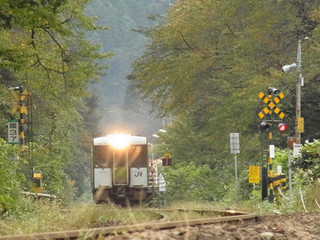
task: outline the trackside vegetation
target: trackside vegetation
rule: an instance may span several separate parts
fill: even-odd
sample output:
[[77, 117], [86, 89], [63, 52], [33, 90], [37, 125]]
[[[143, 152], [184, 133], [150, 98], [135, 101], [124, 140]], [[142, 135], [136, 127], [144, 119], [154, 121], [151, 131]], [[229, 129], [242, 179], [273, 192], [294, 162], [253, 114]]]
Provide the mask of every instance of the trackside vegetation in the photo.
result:
[[[268, 166], [268, 132], [258, 130], [261, 122], [258, 114], [265, 106], [258, 96], [260, 92], [266, 93], [269, 86], [283, 91], [284, 97], [278, 105], [285, 114], [284, 120], [289, 126], [286, 132], [280, 132], [273, 126], [273, 143], [277, 148], [273, 172], [277, 164], [282, 165], [284, 174], [288, 177], [287, 154], [287, 138], [295, 135], [296, 75], [281, 72], [282, 66], [296, 61], [298, 39], [302, 40], [302, 54], [304, 85], [302, 89], [302, 115], [305, 119], [305, 129], [302, 135], [302, 143], [310, 142], [305, 144], [302, 157], [293, 161], [294, 172], [293, 179], [294, 189], [296, 193], [311, 187], [318, 182], [318, 164], [317, 141], [320, 137], [319, 114], [319, 55], [320, 13], [318, 8], [320, 1], [316, 0], [304, 1], [230, 1], [188, 0], [178, 1], [169, 9], [165, 18], [154, 18], [157, 23], [156, 27], [148, 28], [141, 28], [140, 32], [150, 39], [150, 43], [142, 56], [133, 63], [133, 70], [130, 78], [132, 86], [137, 88], [142, 96], [150, 101], [159, 115], [172, 120], [166, 127], [167, 132], [159, 134], [157, 150], [159, 154], [171, 152], [174, 166], [166, 171], [168, 199], [174, 200], [183, 199], [191, 199], [241, 201], [249, 200], [252, 196], [252, 190], [259, 191], [261, 185], [248, 184], [248, 166]], [[236, 193], [234, 187], [234, 157], [230, 152], [230, 133], [240, 133], [240, 152], [237, 156], [239, 181], [241, 191]]]
[[[66, 204], [78, 197], [85, 195], [90, 186], [88, 178], [89, 174], [90, 145], [93, 136], [97, 131], [96, 127], [99, 119], [96, 111], [98, 98], [91, 93], [89, 86], [100, 81], [100, 76], [106, 72], [107, 66], [104, 59], [110, 58], [110, 54], [99, 51], [100, 47], [87, 39], [86, 34], [95, 31], [103, 31], [108, 28], [96, 25], [94, 18], [85, 15], [85, 8], [89, 1], [85, 0], [75, 1], [66, 0], [58, 1], [12, 1], [6, 0], [1, 2], [0, 19], [0, 124], [0, 216], [7, 216], [21, 213], [23, 201], [20, 191], [33, 191], [34, 187], [32, 179], [33, 171], [38, 170], [42, 171], [43, 179], [43, 188], [46, 193], [58, 196]], [[26, 138], [23, 152], [16, 146], [11, 146], [6, 143], [8, 132], [6, 124], [9, 119], [20, 119], [20, 110], [10, 113], [17, 103], [8, 88], [19, 88], [21, 85], [29, 94], [25, 99], [25, 104], [28, 114], [24, 114], [25, 121], [24, 128]]]
[[[320, 210], [320, 71], [320, 0], [296, 1], [178, 0], [171, 4], [165, 15], [147, 16], [154, 22], [153, 27], [143, 27], [134, 30], [149, 41], [144, 52], [133, 62], [129, 80], [128, 94], [139, 93], [141, 103], [128, 105], [133, 113], [139, 111], [132, 106], [142, 107], [146, 101], [152, 104], [154, 112], [166, 120], [166, 133], [159, 133], [159, 137], [153, 145], [155, 154], [160, 156], [169, 151], [174, 165], [163, 169], [167, 189], [151, 202], [150, 206], [194, 208], [234, 208], [262, 213], [289, 213]], [[22, 0], [2, 0], [0, 6], [0, 217], [0, 235], [25, 233], [105, 226], [121, 223], [135, 223], [154, 217], [143, 213], [133, 216], [130, 212], [112, 205], [94, 206], [91, 201], [90, 182], [90, 149], [100, 118], [98, 110], [98, 98], [92, 89], [108, 71], [106, 60], [113, 56], [87, 37], [102, 32], [107, 35], [107, 27], [98, 25], [95, 18], [86, 15], [86, 7], [91, 0], [54, 0], [50, 1]], [[286, 75], [281, 72], [281, 67], [296, 60], [297, 40], [307, 38], [302, 44], [304, 85], [302, 89], [302, 115], [305, 119], [305, 130], [302, 134], [302, 156], [292, 160], [293, 193], [284, 188], [277, 193], [274, 204], [261, 200], [261, 185], [248, 183], [248, 166], [267, 166], [268, 133], [259, 130], [260, 120], [258, 114], [263, 106], [257, 94], [273, 87], [280, 89], [285, 96], [279, 105], [289, 126], [286, 132], [280, 133], [274, 127], [273, 140], [277, 150], [273, 166], [282, 165], [283, 173], [288, 176], [288, 158], [287, 137], [294, 136], [295, 118], [295, 73]], [[19, 112], [9, 114], [15, 101], [8, 88], [23, 86], [31, 95], [30, 104], [26, 106], [32, 116], [32, 134], [26, 136], [25, 149], [8, 144], [6, 123], [10, 119], [19, 119]], [[33, 191], [35, 186], [32, 177], [33, 170], [42, 170], [44, 192], [58, 196], [56, 201], [45, 200], [35, 201], [22, 195], [20, 191]], [[234, 157], [230, 152], [229, 134], [233, 132], [240, 133], [240, 152], [237, 156], [238, 164], [239, 190], [235, 189], [234, 174]], [[127, 5], [117, 0], [118, 6], [132, 6], [132, 2]], [[112, 36], [117, 41], [131, 39]], [[158, 1], [152, 1], [150, 8], [156, 7]], [[120, 65], [123, 57], [120, 50]]]

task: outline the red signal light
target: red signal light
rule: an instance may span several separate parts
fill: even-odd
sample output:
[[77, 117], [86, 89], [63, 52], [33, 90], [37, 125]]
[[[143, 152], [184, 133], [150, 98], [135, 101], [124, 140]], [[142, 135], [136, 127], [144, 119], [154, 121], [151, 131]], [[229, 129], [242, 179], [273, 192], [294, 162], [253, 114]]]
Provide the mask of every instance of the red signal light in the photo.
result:
[[284, 132], [288, 127], [288, 125], [284, 123], [280, 123], [278, 126], [278, 129], [280, 132]]

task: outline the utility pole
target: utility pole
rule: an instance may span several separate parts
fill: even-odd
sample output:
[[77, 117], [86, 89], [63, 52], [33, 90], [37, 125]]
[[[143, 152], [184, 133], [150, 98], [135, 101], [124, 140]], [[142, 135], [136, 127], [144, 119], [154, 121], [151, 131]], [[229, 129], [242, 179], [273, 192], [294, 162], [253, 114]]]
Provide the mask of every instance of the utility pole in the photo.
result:
[[296, 70], [297, 72], [296, 91], [296, 116], [295, 135], [296, 143], [299, 144], [301, 143], [301, 134], [298, 130], [298, 121], [301, 117], [301, 87], [303, 83], [302, 70], [301, 51], [301, 39], [298, 39], [297, 56]]
[[[304, 131], [304, 118], [301, 117], [301, 86], [304, 86], [304, 79], [302, 75], [302, 70], [301, 49], [301, 45], [302, 41], [299, 37], [298, 41], [297, 52], [297, 62], [290, 65], [286, 65], [281, 68], [283, 72], [288, 74], [291, 70], [292, 68], [296, 68], [296, 105], [295, 134], [295, 143], [300, 145], [301, 143], [301, 135]], [[304, 40], [308, 39], [308, 37], [307, 36]]]

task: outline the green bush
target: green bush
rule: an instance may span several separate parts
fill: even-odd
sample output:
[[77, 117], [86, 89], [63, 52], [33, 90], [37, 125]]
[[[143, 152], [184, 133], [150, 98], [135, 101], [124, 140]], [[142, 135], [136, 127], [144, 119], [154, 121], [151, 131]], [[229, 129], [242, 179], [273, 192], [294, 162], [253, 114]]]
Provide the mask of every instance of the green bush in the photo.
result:
[[0, 186], [1, 186], [0, 191], [0, 215], [3, 216], [7, 215], [11, 213], [19, 210], [19, 201], [21, 200], [19, 192], [19, 182], [21, 181], [21, 177], [17, 173], [19, 169], [19, 160], [18, 156], [19, 148], [11, 145], [9, 145], [4, 139], [0, 138]]
[[298, 158], [293, 164], [294, 174], [295, 184], [311, 184], [319, 180], [320, 178], [320, 141], [318, 140], [314, 140], [314, 142], [309, 143], [305, 144], [302, 148], [302, 157]]
[[221, 199], [222, 195], [221, 190], [224, 187], [221, 187], [221, 183], [217, 181], [215, 177], [213, 172], [208, 165], [203, 165], [199, 166], [192, 162], [190, 163], [182, 163], [178, 164], [173, 168], [168, 169], [165, 174], [165, 179], [167, 183], [166, 188], [166, 193], [167, 200], [184, 200], [189, 201], [196, 200], [211, 201], [215, 201]]

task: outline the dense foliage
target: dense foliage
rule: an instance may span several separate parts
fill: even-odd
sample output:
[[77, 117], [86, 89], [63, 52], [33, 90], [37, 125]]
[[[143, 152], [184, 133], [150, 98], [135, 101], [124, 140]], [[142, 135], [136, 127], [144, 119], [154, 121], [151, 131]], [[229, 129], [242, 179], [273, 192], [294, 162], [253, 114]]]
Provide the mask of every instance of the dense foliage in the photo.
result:
[[[302, 45], [305, 85], [302, 89], [302, 114], [305, 118], [305, 132], [302, 137], [310, 142], [320, 137], [319, 114], [319, 82], [320, 21], [319, 0], [295, 1], [246, 1], [174, 0], [128, 2], [123, 1], [57, 0], [48, 1], [34, 0], [0, 0], [0, 138], [7, 139], [7, 130], [4, 124], [11, 118], [19, 119], [19, 114], [10, 115], [14, 100], [10, 94], [9, 87], [23, 86], [30, 94], [28, 108], [31, 125], [26, 126], [26, 150], [22, 152], [1, 140], [0, 173], [0, 209], [4, 214], [10, 209], [17, 209], [20, 189], [32, 190], [32, 170], [42, 170], [45, 192], [56, 194], [66, 202], [84, 194], [90, 183], [88, 179], [91, 138], [97, 131], [99, 116], [96, 111], [98, 98], [88, 90], [89, 84], [97, 82], [107, 67], [105, 60], [112, 55], [103, 53], [115, 48], [115, 60], [112, 64], [111, 79], [104, 84], [109, 87], [101, 101], [107, 102], [109, 121], [116, 119], [119, 109], [126, 105], [125, 119], [133, 119], [146, 113], [144, 100], [149, 100], [161, 117], [173, 119], [165, 134], [161, 134], [157, 148], [158, 153], [171, 152], [175, 166], [166, 173], [168, 194], [173, 199], [200, 199], [213, 201], [227, 196], [234, 183], [234, 156], [229, 153], [229, 132], [240, 132], [240, 150], [238, 157], [239, 176], [242, 189], [250, 189], [247, 179], [247, 169], [249, 165], [266, 165], [267, 134], [258, 131], [259, 119], [257, 114], [263, 108], [257, 94], [271, 86], [281, 89], [285, 95], [279, 108], [287, 115], [284, 120], [289, 123], [289, 132], [285, 134], [274, 133], [275, 144], [281, 148], [286, 147], [286, 137], [294, 133], [295, 103], [295, 75], [283, 75], [280, 70], [282, 66], [295, 61], [298, 38], [310, 37]], [[316, 141], [306, 146], [303, 157], [297, 163], [297, 179], [314, 180], [319, 177], [319, 155]], [[133, 65], [133, 70], [129, 77], [131, 82], [126, 101], [118, 102], [127, 86], [124, 74], [132, 59], [137, 56], [147, 40], [151, 40], [147, 49]], [[148, 17], [155, 22], [146, 24], [144, 20], [132, 22], [140, 16], [145, 17], [157, 9], [162, 11], [173, 2], [165, 17], [154, 14]], [[109, 35], [106, 27], [96, 26], [94, 17], [89, 17], [85, 14], [100, 17], [99, 23], [111, 25], [116, 31]], [[153, 27], [125, 32], [124, 25], [134, 28], [139, 24]], [[284, 164], [286, 151], [279, 153], [275, 162]], [[136, 101], [136, 89], [143, 95], [143, 101]], [[119, 20], [119, 12], [124, 9], [128, 12]], [[104, 43], [104, 49], [100, 49], [96, 42]], [[102, 20], [108, 10], [108, 19]], [[133, 54], [128, 56], [130, 50]]]
[[263, 105], [258, 96], [260, 91], [266, 93], [267, 87], [275, 87], [282, 90], [285, 96], [279, 105], [286, 116], [284, 120], [289, 123], [289, 131], [284, 136], [274, 130], [274, 143], [281, 147], [286, 147], [286, 137], [294, 133], [295, 103], [295, 74], [284, 75], [280, 70], [283, 65], [295, 62], [298, 39], [310, 38], [302, 43], [303, 60], [303, 73], [305, 80], [302, 99], [302, 114], [305, 118], [305, 133], [302, 140], [319, 138], [320, 127], [317, 123], [319, 111], [319, 53], [320, 16], [318, 0], [298, 1], [261, 1], [253, 0], [242, 2], [235, 0], [229, 1], [187, 0], [179, 1], [169, 9], [167, 19], [159, 19], [156, 27], [141, 30], [151, 41], [146, 52], [133, 64], [132, 85], [138, 88], [143, 97], [150, 100], [161, 116], [170, 116], [173, 120], [166, 134], [161, 134], [162, 151], [171, 151], [175, 163], [194, 162], [199, 166], [208, 163], [214, 175], [219, 174], [225, 176], [220, 178], [221, 187], [229, 183], [233, 183], [233, 162], [229, 147], [229, 132], [239, 132], [241, 149], [238, 158], [240, 172], [246, 172], [249, 165], [267, 165], [267, 159], [263, 152], [266, 148], [268, 136], [258, 131], [260, 120], [257, 114], [261, 111]]
[[200, 201], [212, 201], [219, 200], [221, 188], [216, 187], [219, 183], [219, 177], [214, 178], [212, 175], [213, 173], [208, 165], [198, 166], [194, 163], [182, 163], [177, 165], [175, 169], [168, 169], [168, 171], [165, 175], [166, 181], [168, 182], [166, 195], [168, 196], [168, 200], [174, 200], [178, 199], [182, 201], [190, 201], [196, 199]]
[[292, 165], [295, 169], [296, 176], [297, 182], [302, 182], [303, 184], [317, 182], [315, 181], [319, 181], [320, 177], [320, 142], [319, 140], [315, 140], [314, 142], [309, 143], [305, 144], [305, 145], [302, 150], [302, 156]]
[[[74, 191], [69, 190], [73, 187], [78, 187], [78, 196], [83, 194], [84, 188], [88, 188], [90, 149], [92, 136], [95, 132], [98, 119], [94, 113], [96, 105], [96, 97], [90, 96], [89, 84], [98, 81], [100, 74], [107, 68], [103, 60], [109, 57], [109, 54], [100, 53], [98, 45], [94, 44], [86, 39], [87, 32], [106, 29], [96, 25], [94, 18], [86, 16], [84, 10], [89, 0], [72, 1], [68, 0], [38, 1], [30, 0], [20, 0], [14, 1], [2, 0], [0, 12], [0, 71], [1, 76], [0, 89], [1, 94], [0, 137], [7, 139], [7, 131], [5, 124], [9, 118], [19, 119], [19, 111], [12, 116], [8, 115], [15, 101], [8, 90], [9, 87], [23, 86], [30, 94], [27, 105], [28, 115], [24, 116], [28, 123], [24, 127], [26, 134], [26, 148], [20, 155], [19, 163], [15, 161], [4, 165], [9, 173], [15, 171], [23, 175], [25, 180], [20, 183], [28, 190], [32, 190], [31, 180], [33, 169], [42, 171], [45, 192], [72, 199]], [[0, 192], [0, 204], [7, 204], [13, 195]], [[15, 178], [9, 181], [5, 181], [0, 189], [8, 189], [13, 183]], [[11, 176], [1, 173], [1, 180]], [[2, 156], [6, 156], [6, 149], [1, 149]], [[90, 123], [84, 123], [90, 119]]]
[[0, 215], [4, 214], [8, 214], [11, 209], [17, 209], [19, 194], [19, 183], [21, 180], [22, 176], [16, 175], [19, 170], [19, 159], [17, 156], [17, 149], [13, 147], [8, 144], [2, 139], [0, 139], [0, 145], [1, 149], [0, 158], [0, 184], [1, 188], [0, 189]]

